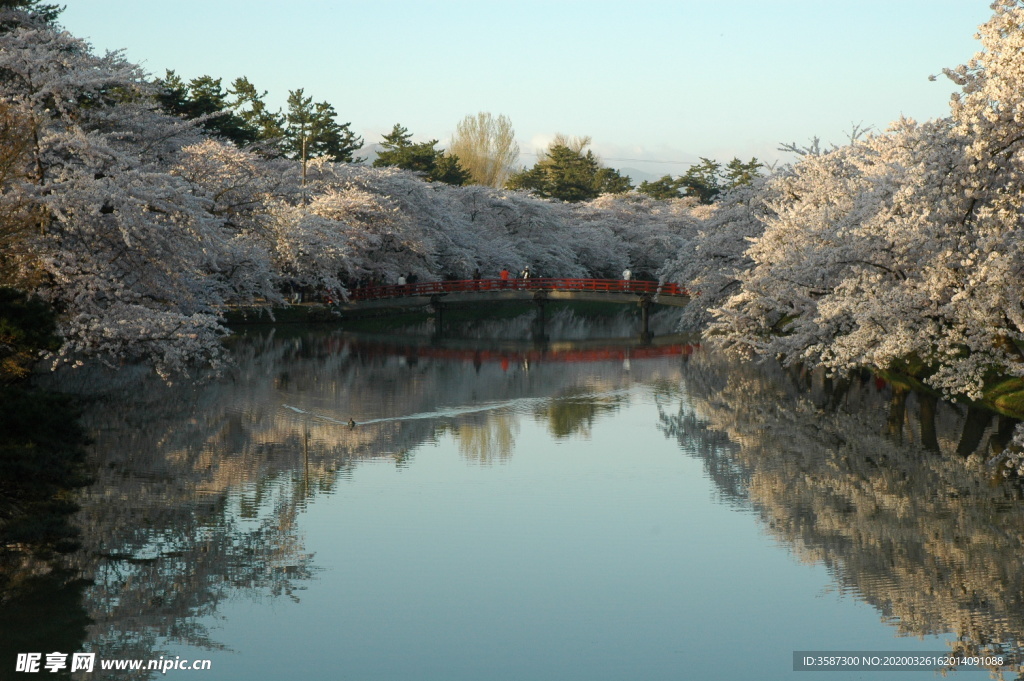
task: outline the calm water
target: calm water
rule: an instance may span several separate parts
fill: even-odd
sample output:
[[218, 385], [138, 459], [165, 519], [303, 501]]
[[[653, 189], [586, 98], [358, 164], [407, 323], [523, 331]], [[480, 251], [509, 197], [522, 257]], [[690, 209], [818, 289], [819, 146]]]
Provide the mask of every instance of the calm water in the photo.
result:
[[[82, 497], [85, 548], [74, 564], [91, 582], [47, 587], [24, 609], [5, 613], [7, 660], [17, 651], [96, 651], [101, 659], [210, 659], [210, 672], [169, 671], [168, 677], [218, 679], [501, 680], [598, 679], [836, 679], [835, 673], [793, 672], [793, 650], [902, 651], [1017, 650], [1024, 625], [1024, 501], [985, 464], [1012, 425], [866, 381], [831, 385], [815, 377], [737, 363], [677, 342], [647, 348], [581, 340], [538, 348], [525, 342], [446, 341], [431, 345], [408, 339], [362, 338], [327, 332], [283, 336], [280, 331], [249, 334], [236, 344], [237, 370], [213, 383], [169, 387], [126, 375], [78, 378], [102, 396], [87, 412], [99, 479]], [[157, 678], [162, 674], [120, 671], [75, 678]], [[909, 673], [864, 672], [842, 678], [906, 678]]]

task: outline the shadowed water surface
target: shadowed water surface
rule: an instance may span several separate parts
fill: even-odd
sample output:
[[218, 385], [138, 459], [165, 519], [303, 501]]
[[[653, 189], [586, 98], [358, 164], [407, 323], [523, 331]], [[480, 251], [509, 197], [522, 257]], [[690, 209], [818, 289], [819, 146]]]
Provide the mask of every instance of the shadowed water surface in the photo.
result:
[[[1018, 485], [1001, 477], [994, 463], [1013, 424], [901, 391], [869, 379], [829, 383], [818, 376], [737, 362], [671, 339], [656, 346], [459, 344], [320, 333], [246, 335], [234, 345], [237, 367], [226, 377], [199, 385], [167, 386], [122, 373], [74, 377], [95, 396], [85, 418], [93, 437], [97, 483], [81, 495], [84, 548], [70, 566], [92, 583], [50, 588], [77, 616], [63, 638], [26, 629], [17, 597], [0, 618], [0, 629], [19, 627], [21, 647], [79, 646], [105, 659], [211, 659], [210, 679], [526, 679], [835, 678], [831, 673], [793, 672], [794, 650], [1018, 652], [1024, 627], [1024, 526]], [[160, 673], [117, 671], [108, 678], [157, 678]], [[871, 679], [906, 678], [907, 672], [870, 672]]]

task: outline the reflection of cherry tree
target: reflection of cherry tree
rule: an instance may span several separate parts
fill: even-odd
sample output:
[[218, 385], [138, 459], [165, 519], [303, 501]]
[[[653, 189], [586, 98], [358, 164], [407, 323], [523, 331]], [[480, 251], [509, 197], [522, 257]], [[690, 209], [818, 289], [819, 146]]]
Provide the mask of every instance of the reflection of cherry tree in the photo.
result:
[[[84, 417], [106, 459], [129, 465], [128, 454], [147, 467], [188, 470], [192, 485], [181, 489], [185, 498], [196, 489], [219, 490], [267, 475], [283, 466], [289, 468], [305, 463], [325, 470], [386, 452], [409, 451], [432, 437], [437, 422], [471, 422], [477, 412], [461, 410], [466, 406], [494, 405], [478, 413], [518, 409], [519, 400], [549, 401], [560, 393], [572, 400], [606, 402], [606, 394], [639, 382], [669, 380], [678, 373], [665, 370], [661, 363], [634, 362], [628, 371], [621, 362], [503, 366], [499, 363], [452, 362], [418, 356], [416, 346], [387, 351], [339, 332], [288, 337], [276, 331], [239, 337], [232, 346], [237, 365], [224, 380], [168, 386], [140, 371], [68, 372], [61, 376], [63, 389], [99, 395]], [[435, 419], [409, 417], [419, 414], [436, 414]], [[350, 417], [360, 425], [355, 429], [346, 426]]]
[[[627, 372], [620, 362], [502, 367], [498, 361], [478, 364], [418, 357], [414, 347], [402, 352], [385, 351], [339, 332], [289, 337], [277, 330], [238, 337], [232, 345], [236, 365], [228, 375], [205, 383], [168, 385], [142, 369], [109, 371], [91, 367], [59, 374], [63, 388], [92, 395], [82, 422], [93, 435], [97, 483], [82, 495], [79, 517], [84, 547], [72, 565], [94, 581], [84, 592], [85, 609], [92, 620], [87, 646], [107, 657], [150, 659], [165, 645], [178, 644], [215, 648], [219, 645], [205, 625], [227, 598], [301, 597], [301, 585], [315, 570], [314, 559], [304, 547], [297, 523], [302, 510], [320, 495], [333, 493], [365, 461], [384, 458], [404, 467], [421, 445], [450, 433], [464, 457], [484, 463], [500, 463], [512, 455], [521, 418], [537, 418], [564, 428], [586, 427], [626, 397], [618, 394], [628, 386], [657, 382], [660, 387], [679, 381], [678, 369], [659, 361], [636, 361]], [[583, 411], [567, 419], [557, 415], [569, 402]]]
[[[207, 494], [205, 505], [159, 498], [180, 492], [166, 480], [152, 480], [142, 483], [117, 485], [106, 473], [100, 479], [101, 498], [86, 497], [80, 518], [88, 544], [79, 565], [94, 583], [85, 592], [91, 620], [89, 647], [105, 658], [152, 658], [156, 650], [169, 643], [218, 648], [202, 619], [215, 614], [222, 601], [244, 594], [250, 597], [287, 596], [296, 599], [300, 581], [312, 576], [312, 557], [304, 551], [294, 524], [299, 507], [311, 493], [300, 484], [278, 481], [261, 481], [256, 489], [228, 490]], [[132, 472], [113, 468], [112, 473], [132, 479]], [[122, 498], [111, 498], [120, 491]]]
[[960, 408], [875, 385], [874, 381], [829, 381], [821, 374], [739, 362], [699, 353], [685, 367], [683, 384], [686, 395], [677, 413], [663, 412], [664, 431], [702, 459], [725, 497], [757, 509], [768, 532], [782, 540], [801, 560], [824, 564], [844, 590], [875, 606], [904, 636], [956, 634], [955, 650], [1024, 652], [1024, 574], [1018, 557], [1024, 545], [1020, 487], [995, 481], [987, 459], [1004, 447], [1010, 434], [1005, 424], [989, 415], [978, 429], [978, 416]]
[[[545, 311], [544, 334], [556, 347], [559, 342], [609, 339], [613, 345], [618, 340], [637, 337], [640, 328], [639, 307], [617, 306], [615, 312], [596, 316], [583, 314], [568, 304], [549, 302]], [[537, 314], [534, 305], [523, 303], [522, 307], [533, 308], [528, 312], [501, 319], [482, 318], [445, 321], [445, 332], [460, 339], [478, 339], [485, 342], [496, 339], [509, 340], [529, 340], [537, 334]], [[654, 306], [649, 318], [649, 328], [657, 337], [667, 336], [682, 337], [673, 333], [679, 318], [679, 308], [663, 306]], [[407, 332], [428, 334], [437, 327], [431, 323], [424, 323], [418, 327], [408, 326]]]

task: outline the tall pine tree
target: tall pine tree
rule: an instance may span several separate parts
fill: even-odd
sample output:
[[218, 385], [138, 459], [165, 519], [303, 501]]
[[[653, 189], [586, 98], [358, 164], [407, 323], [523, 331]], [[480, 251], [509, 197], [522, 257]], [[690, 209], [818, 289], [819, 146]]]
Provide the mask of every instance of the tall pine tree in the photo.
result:
[[201, 125], [209, 133], [229, 140], [237, 145], [248, 145], [260, 138], [258, 130], [233, 112], [233, 107], [228, 101], [229, 92], [223, 89], [221, 79], [205, 75], [193, 79], [187, 84], [172, 70], [167, 70], [165, 78], [155, 81], [159, 88], [157, 101], [165, 112], [181, 116], [188, 119], [204, 118]]
[[312, 98], [305, 96], [303, 88], [289, 92], [285, 117], [283, 145], [286, 155], [296, 159], [307, 159], [325, 156], [336, 162], [355, 162], [354, 152], [363, 146], [363, 139], [350, 130], [351, 123], [337, 124], [337, 114], [332, 105], [326, 102], [313, 103]]
[[413, 143], [409, 131], [403, 126], [395, 124], [391, 132], [383, 136], [382, 149], [372, 164], [376, 167], [393, 166], [416, 172], [423, 173], [428, 181], [438, 181], [454, 185], [463, 185], [470, 180], [470, 173], [462, 167], [456, 156], [445, 154], [443, 150], [435, 149], [438, 139], [420, 143]]
[[268, 141], [275, 140], [279, 142], [284, 138], [284, 121], [280, 112], [272, 112], [268, 110], [264, 101], [267, 91], [260, 93], [256, 88], [245, 76], [236, 78], [228, 92], [235, 97], [231, 107], [237, 117], [244, 121], [249, 127], [256, 131], [258, 139], [262, 141]]
[[617, 170], [602, 166], [598, 158], [587, 147], [590, 143], [590, 137], [578, 137], [570, 138], [559, 134], [545, 152], [541, 154], [533, 168], [523, 170], [512, 175], [507, 184], [510, 189], [530, 189], [540, 196], [574, 202], [592, 199], [603, 193], [624, 193], [632, 189], [630, 178], [619, 174]]

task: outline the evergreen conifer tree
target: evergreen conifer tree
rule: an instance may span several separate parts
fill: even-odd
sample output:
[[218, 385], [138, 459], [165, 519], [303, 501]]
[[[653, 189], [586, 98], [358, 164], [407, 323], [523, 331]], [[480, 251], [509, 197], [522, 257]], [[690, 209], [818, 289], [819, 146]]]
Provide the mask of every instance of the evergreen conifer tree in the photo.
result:
[[416, 172], [423, 173], [428, 181], [438, 181], [461, 186], [470, 180], [470, 175], [460, 164], [458, 158], [435, 148], [439, 140], [432, 140], [421, 143], [413, 143], [408, 129], [396, 123], [391, 132], [383, 136], [382, 149], [373, 163], [375, 167], [393, 166]]
[[546, 151], [542, 153], [534, 167], [511, 175], [507, 186], [512, 189], [525, 189], [533, 191], [542, 197], [574, 202], [590, 200], [604, 193], [623, 193], [632, 189], [630, 178], [619, 174], [617, 170], [603, 167], [595, 154], [586, 148], [590, 143], [590, 137], [570, 138], [558, 135]]
[[336, 162], [355, 162], [354, 152], [363, 146], [363, 139], [350, 130], [351, 123], [337, 124], [337, 114], [333, 106], [326, 102], [313, 103], [312, 98], [305, 96], [303, 88], [289, 92], [285, 117], [283, 148], [289, 157], [299, 159], [306, 159], [325, 156]]

